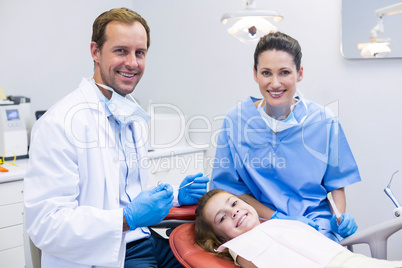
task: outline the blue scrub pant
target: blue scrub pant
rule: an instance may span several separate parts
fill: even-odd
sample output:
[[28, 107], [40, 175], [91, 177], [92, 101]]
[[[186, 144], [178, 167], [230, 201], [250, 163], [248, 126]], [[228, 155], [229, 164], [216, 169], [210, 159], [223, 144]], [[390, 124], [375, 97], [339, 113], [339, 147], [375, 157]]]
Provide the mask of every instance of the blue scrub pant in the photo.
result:
[[164, 238], [153, 232], [151, 232], [151, 237], [137, 241], [132, 242], [127, 244], [126, 254], [124, 268], [141, 267], [168, 268], [172, 267], [183, 268], [183, 266], [178, 262], [170, 248], [168, 240]]

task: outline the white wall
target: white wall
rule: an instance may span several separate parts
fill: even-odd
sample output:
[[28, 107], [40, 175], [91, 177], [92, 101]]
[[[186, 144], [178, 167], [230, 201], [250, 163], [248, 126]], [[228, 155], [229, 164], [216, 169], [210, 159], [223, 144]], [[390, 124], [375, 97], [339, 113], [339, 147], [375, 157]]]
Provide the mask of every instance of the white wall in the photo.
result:
[[[213, 118], [223, 115], [238, 101], [250, 95], [259, 96], [258, 89], [252, 78], [252, 58], [254, 46], [243, 44], [227, 34], [224, 26], [220, 24], [220, 18], [224, 12], [242, 9], [241, 0], [172, 0], [168, 1], [158, 0], [143, 1], [135, 0], [81, 0], [59, 1], [44, 0], [34, 1], [11, 0], [0, 2], [0, 85], [8, 95], [25, 95], [31, 98], [33, 111], [49, 108], [52, 104], [77, 86], [82, 76], [92, 76], [93, 66], [89, 51], [92, 22], [100, 13], [113, 7], [125, 6], [136, 10], [146, 18], [151, 28], [151, 47], [148, 55], [146, 72], [134, 95], [146, 107], [150, 99], [155, 103], [165, 102], [176, 105], [190, 118], [197, 115], [205, 115], [212, 123], [213, 131], [219, 129], [220, 121]], [[298, 39], [303, 49], [304, 80], [298, 84], [305, 96], [322, 104], [337, 103], [340, 119], [360, 169], [363, 181], [347, 188], [348, 210], [356, 218], [360, 229], [391, 219], [394, 206], [382, 191], [393, 172], [402, 168], [402, 126], [399, 118], [402, 108], [402, 59], [362, 60], [345, 60], [340, 53], [341, 31], [341, 1], [299, 0], [265, 1], [260, 0], [257, 4], [259, 8], [272, 9], [281, 12], [286, 18], [278, 25], [280, 30]], [[402, 235], [400, 232], [389, 240], [389, 259], [402, 259], [401, 243]], [[395, 176], [392, 189], [402, 203], [402, 171]], [[209, 141], [210, 135], [195, 136], [199, 143]], [[367, 248], [358, 246], [357, 250], [367, 254]], [[208, 150], [208, 157], [213, 155], [213, 148]]]

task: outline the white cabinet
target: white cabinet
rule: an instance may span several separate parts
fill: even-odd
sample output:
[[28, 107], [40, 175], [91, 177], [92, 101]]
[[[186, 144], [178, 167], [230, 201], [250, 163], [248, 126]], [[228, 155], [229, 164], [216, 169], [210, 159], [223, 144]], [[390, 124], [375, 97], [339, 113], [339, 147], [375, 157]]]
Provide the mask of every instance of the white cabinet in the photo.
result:
[[0, 183], [0, 261], [0, 267], [9, 267], [14, 268], [21, 267], [25, 267], [24, 246], [23, 217], [23, 181], [21, 177], [21, 180]]
[[23, 195], [23, 177], [24, 179], [28, 159], [16, 160], [15, 165], [7, 164], [1, 165], [10, 171], [0, 173], [0, 267], [11, 268], [21, 268], [26, 267], [26, 264], [24, 250], [24, 242], [26, 238], [24, 232]]
[[197, 149], [190, 147], [173, 147], [169, 149], [157, 150], [149, 152], [148, 172], [148, 186], [156, 186], [159, 182], [168, 183], [174, 185], [180, 185], [181, 181], [188, 175], [196, 174], [199, 172], [204, 172], [204, 159], [205, 149]]

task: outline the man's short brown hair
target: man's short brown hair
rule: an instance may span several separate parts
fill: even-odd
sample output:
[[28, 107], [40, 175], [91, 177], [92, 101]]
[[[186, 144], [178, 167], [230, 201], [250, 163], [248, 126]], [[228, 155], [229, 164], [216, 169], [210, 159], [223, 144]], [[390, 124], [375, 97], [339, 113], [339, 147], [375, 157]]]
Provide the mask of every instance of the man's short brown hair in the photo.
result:
[[137, 13], [127, 8], [116, 8], [105, 12], [98, 16], [94, 22], [93, 25], [92, 41], [97, 43], [98, 48], [101, 50], [106, 40], [105, 31], [107, 24], [112, 21], [118, 21], [124, 23], [131, 24], [135, 22], [138, 22], [142, 24], [146, 31], [147, 37], [147, 50], [150, 45], [150, 29], [145, 19], [143, 18]]

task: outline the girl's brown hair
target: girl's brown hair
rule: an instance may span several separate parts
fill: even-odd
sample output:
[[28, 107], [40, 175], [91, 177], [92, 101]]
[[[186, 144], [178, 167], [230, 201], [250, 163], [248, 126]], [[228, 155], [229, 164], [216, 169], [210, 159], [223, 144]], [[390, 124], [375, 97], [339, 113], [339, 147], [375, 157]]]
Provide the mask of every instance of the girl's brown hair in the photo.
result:
[[219, 257], [234, 262], [227, 248], [222, 252], [216, 252], [215, 250], [221, 245], [226, 242], [223, 238], [217, 235], [211, 225], [205, 217], [205, 208], [210, 199], [217, 194], [227, 192], [219, 189], [213, 189], [204, 194], [198, 201], [196, 210], [195, 231], [195, 240], [198, 245], [207, 251], [210, 252]]

